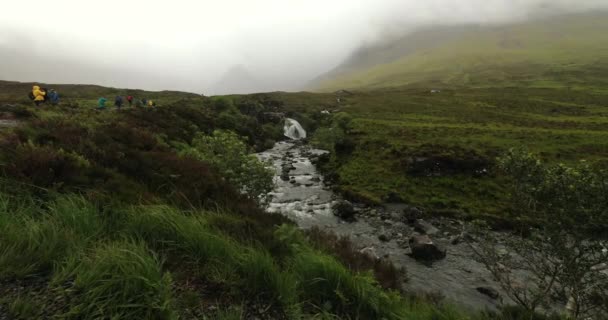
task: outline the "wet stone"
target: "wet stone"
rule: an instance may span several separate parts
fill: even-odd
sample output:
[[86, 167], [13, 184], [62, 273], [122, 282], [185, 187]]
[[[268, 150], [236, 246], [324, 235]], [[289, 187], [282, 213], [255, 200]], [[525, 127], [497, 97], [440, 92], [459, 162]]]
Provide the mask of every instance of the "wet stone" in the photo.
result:
[[489, 297], [494, 300], [496, 300], [501, 297], [500, 296], [500, 295], [496, 289], [489, 287], [477, 287], [476, 290], [481, 293]]
[[440, 260], [446, 258], [446, 250], [433, 241], [428, 235], [413, 235], [409, 241], [409, 245], [412, 251], [412, 257], [418, 260], [431, 261]]
[[423, 234], [433, 235], [438, 233], [440, 231], [431, 224], [422, 219], [418, 219], [414, 222], [414, 226], [415, 230]]

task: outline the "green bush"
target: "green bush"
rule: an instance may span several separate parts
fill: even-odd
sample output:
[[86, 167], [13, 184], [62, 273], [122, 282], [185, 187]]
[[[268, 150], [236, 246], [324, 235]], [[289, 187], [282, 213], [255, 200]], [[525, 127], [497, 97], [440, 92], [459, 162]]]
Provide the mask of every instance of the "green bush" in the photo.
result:
[[200, 134], [196, 136], [192, 143], [193, 147], [182, 152], [183, 155], [191, 156], [206, 162], [217, 168], [222, 175], [225, 178], [245, 193], [252, 199], [262, 202], [266, 201], [266, 195], [274, 189], [273, 176], [273, 172], [265, 167], [267, 166], [258, 160], [255, 156], [250, 154], [247, 146], [239, 136], [229, 131], [214, 131], [212, 135], [210, 136]]

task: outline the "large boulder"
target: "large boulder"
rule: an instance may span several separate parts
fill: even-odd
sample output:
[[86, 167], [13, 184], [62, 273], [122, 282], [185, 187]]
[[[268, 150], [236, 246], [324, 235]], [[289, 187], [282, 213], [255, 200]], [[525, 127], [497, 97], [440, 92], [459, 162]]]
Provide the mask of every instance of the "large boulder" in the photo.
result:
[[409, 243], [412, 252], [411, 255], [414, 258], [418, 260], [431, 261], [440, 260], [446, 257], [446, 250], [436, 243], [427, 235], [415, 235], [410, 238]]
[[414, 229], [419, 232], [423, 234], [432, 235], [436, 234], [440, 231], [438, 229], [428, 222], [422, 219], [417, 219], [414, 223]]
[[334, 215], [340, 217], [341, 219], [348, 220], [354, 220], [355, 210], [353, 206], [349, 201], [343, 200], [336, 203], [333, 207]]

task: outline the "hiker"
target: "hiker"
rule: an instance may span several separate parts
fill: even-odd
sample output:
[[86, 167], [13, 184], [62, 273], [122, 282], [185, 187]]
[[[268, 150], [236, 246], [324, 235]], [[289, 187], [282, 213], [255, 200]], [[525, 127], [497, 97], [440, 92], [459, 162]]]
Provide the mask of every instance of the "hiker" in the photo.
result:
[[33, 86], [32, 94], [34, 98], [35, 99], [33, 99], [36, 106], [40, 106], [39, 105], [44, 102], [46, 93], [45, 91], [41, 90], [39, 86]]
[[49, 93], [49, 98], [52, 105], [58, 105], [59, 101], [59, 94], [53, 89], [51, 89]]
[[136, 107], [141, 108], [142, 106], [142, 101], [138, 99], [137, 98], [135, 105]]
[[123, 99], [122, 96], [118, 95], [120, 96], [116, 96], [114, 104], [117, 108], [117, 109], [121, 109], [123, 103]]
[[145, 106], [147, 105], [147, 100], [148, 99], [144, 98], [141, 100], [144, 107]]
[[153, 100], [149, 100], [148, 102], [148, 106], [150, 107], [154, 107], [155, 106], [155, 102], [154, 104]]
[[43, 102], [46, 103], [49, 101], [49, 90], [46, 88], [41, 88], [41, 90], [45, 93], [44, 97]]
[[129, 95], [130, 96], [126, 96], [128, 97], [126, 98], [128, 102], [130, 107], [132, 106], [133, 98], [133, 96]]
[[97, 109], [105, 109], [105, 104], [107, 100], [103, 97], [100, 97], [98, 101], [98, 105]]

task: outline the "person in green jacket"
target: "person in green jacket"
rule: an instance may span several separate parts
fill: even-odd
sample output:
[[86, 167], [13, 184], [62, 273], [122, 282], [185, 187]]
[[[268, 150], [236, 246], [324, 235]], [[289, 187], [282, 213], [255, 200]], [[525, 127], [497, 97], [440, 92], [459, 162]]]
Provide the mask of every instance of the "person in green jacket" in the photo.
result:
[[103, 97], [100, 97], [98, 101], [98, 105], [97, 109], [105, 109], [105, 104], [107, 100]]

